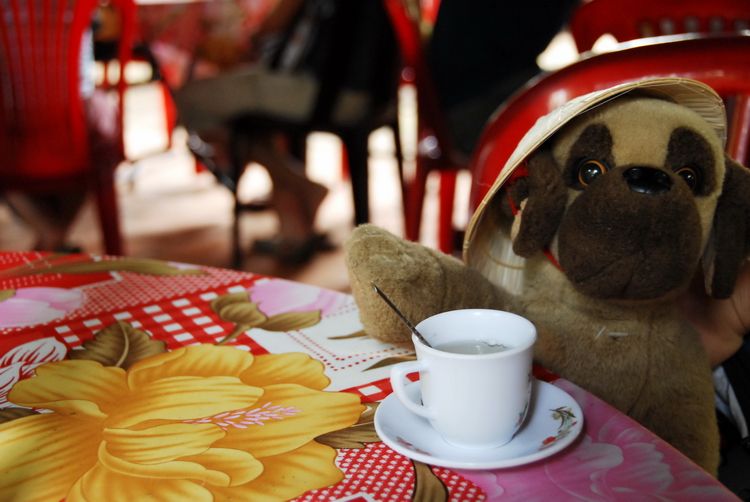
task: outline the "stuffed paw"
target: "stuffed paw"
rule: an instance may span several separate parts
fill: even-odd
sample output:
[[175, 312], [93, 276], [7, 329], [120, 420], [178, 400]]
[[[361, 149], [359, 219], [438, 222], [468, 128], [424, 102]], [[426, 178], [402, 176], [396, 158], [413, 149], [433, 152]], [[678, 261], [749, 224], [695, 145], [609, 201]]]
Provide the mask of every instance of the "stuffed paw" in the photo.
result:
[[361, 321], [368, 335], [384, 341], [403, 342], [410, 340], [410, 331], [375, 292], [372, 285], [376, 284], [399, 308], [413, 324], [439, 312], [461, 308], [503, 308], [499, 290], [476, 271], [465, 266], [460, 260], [413, 242], [402, 239], [378, 227], [368, 224], [356, 228], [345, 246], [346, 260], [353, 295], [359, 308]]

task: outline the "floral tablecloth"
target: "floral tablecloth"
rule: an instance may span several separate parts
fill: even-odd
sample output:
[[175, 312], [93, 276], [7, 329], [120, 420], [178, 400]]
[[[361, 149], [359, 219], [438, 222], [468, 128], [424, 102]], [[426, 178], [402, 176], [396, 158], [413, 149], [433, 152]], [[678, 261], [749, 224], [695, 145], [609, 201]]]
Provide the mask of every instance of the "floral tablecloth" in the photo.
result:
[[576, 399], [584, 411], [585, 428], [578, 440], [561, 453], [530, 465], [493, 471], [460, 471], [413, 462], [381, 443], [373, 428], [376, 405], [391, 392], [387, 377], [392, 364], [413, 358], [411, 348], [376, 342], [363, 332], [352, 296], [303, 284], [245, 272], [131, 258], [9, 252], [0, 254], [0, 498], [7, 501], [270, 500], [384, 501], [495, 500], [737, 500], [728, 490], [650, 432], [568, 381], [546, 376]]

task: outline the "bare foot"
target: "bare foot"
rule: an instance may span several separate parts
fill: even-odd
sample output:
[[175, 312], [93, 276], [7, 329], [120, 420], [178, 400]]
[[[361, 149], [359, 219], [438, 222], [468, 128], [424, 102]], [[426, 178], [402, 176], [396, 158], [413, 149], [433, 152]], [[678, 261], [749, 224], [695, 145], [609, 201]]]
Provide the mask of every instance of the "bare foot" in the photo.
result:
[[323, 185], [313, 181], [309, 180], [309, 185], [304, 190], [300, 190], [300, 194], [299, 194], [304, 202], [307, 214], [307, 218], [313, 228], [318, 209], [328, 194], [328, 188]]
[[277, 213], [279, 220], [279, 227], [278, 236], [283, 239], [291, 241], [305, 241], [314, 234], [314, 218], [315, 214], [310, 212], [310, 205], [307, 198], [307, 194], [300, 191], [283, 187], [274, 187], [272, 198], [272, 203]]

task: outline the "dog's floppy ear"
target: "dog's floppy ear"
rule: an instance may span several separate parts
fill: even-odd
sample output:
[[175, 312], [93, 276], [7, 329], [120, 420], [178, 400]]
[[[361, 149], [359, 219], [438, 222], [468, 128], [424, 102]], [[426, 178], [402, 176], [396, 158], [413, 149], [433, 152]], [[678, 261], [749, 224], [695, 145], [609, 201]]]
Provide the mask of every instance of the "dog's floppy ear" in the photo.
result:
[[737, 276], [743, 262], [750, 252], [750, 170], [726, 157], [726, 173], [721, 196], [718, 201], [714, 219], [711, 239], [704, 266], [706, 266], [706, 285], [709, 294], [715, 298], [727, 298], [732, 294]]
[[513, 241], [513, 250], [518, 255], [527, 258], [544, 249], [550, 242], [554, 236], [561, 221], [565, 208], [567, 194], [560, 170], [550, 151], [537, 151], [528, 161], [528, 177], [525, 184], [529, 195], [521, 205], [514, 224]]

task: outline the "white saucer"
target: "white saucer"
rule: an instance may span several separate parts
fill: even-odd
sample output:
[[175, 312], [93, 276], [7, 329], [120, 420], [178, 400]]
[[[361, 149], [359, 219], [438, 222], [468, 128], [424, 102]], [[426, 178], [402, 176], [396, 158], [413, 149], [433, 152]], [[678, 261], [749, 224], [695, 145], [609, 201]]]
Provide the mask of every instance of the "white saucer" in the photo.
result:
[[[471, 449], [458, 447], [445, 442], [427, 420], [407, 410], [394, 394], [389, 395], [377, 408], [374, 421], [376, 432], [385, 444], [406, 457], [436, 466], [467, 469], [491, 469], [511, 467], [533, 462], [555, 454], [572, 443], [583, 428], [583, 414], [577, 402], [566, 392], [546, 382], [535, 380], [531, 402], [526, 422], [511, 441], [503, 446], [487, 449]], [[407, 392], [416, 402], [419, 398], [419, 382], [414, 382], [406, 386]]]

